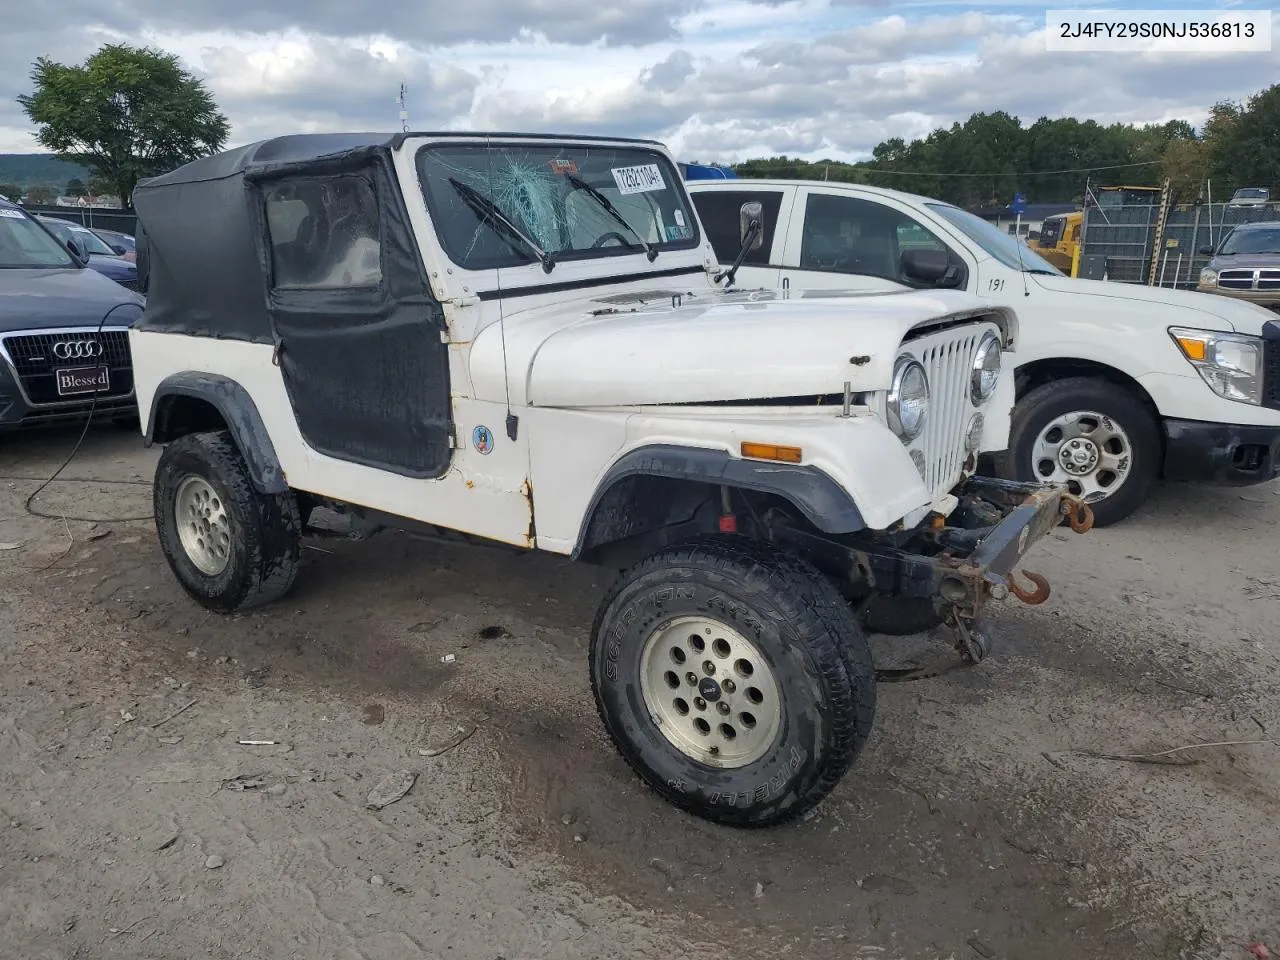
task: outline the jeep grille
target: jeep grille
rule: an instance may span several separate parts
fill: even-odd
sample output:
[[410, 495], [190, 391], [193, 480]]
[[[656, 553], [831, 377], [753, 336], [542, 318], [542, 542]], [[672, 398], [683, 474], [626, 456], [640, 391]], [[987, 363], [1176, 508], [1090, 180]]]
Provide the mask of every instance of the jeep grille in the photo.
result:
[[996, 332], [996, 327], [983, 324], [953, 328], [914, 339], [909, 344], [910, 351], [925, 368], [930, 384], [930, 409], [923, 433], [911, 446], [921, 451], [925, 459], [924, 482], [935, 499], [942, 497], [959, 481], [969, 455], [965, 448], [966, 431], [974, 411], [969, 395], [970, 374], [974, 355], [980, 341], [988, 330]]

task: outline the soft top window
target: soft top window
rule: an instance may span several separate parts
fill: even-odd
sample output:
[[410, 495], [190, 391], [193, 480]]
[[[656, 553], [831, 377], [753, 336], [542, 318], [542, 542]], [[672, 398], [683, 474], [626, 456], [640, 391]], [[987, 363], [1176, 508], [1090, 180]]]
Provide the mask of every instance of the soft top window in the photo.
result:
[[[466, 270], [519, 266], [537, 262], [535, 253], [485, 209], [491, 205], [555, 261], [611, 256], [639, 252], [646, 244], [654, 251], [691, 248], [700, 243], [696, 223], [678, 172], [662, 154], [641, 147], [591, 146], [580, 144], [488, 144], [466, 143], [425, 147], [417, 159], [422, 188], [439, 237], [448, 257]], [[625, 223], [608, 212], [611, 205]]]
[[376, 195], [370, 182], [358, 176], [346, 175], [323, 178], [293, 178], [272, 183], [264, 189], [264, 206], [271, 248], [274, 288], [313, 289], [364, 288], [377, 287], [381, 281], [381, 249]]

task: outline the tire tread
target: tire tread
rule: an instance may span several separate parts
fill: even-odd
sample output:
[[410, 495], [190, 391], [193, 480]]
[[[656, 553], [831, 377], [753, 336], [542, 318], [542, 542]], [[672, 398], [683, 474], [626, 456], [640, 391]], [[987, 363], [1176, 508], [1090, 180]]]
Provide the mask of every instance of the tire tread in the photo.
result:
[[[597, 662], [600, 632], [617, 597], [630, 584], [646, 575], [675, 567], [697, 568], [768, 592], [775, 603], [787, 610], [791, 627], [810, 652], [830, 693], [833, 708], [830, 748], [821, 761], [821, 773], [794, 802], [757, 817], [748, 807], [716, 812], [719, 822], [739, 827], [762, 828], [790, 821], [816, 806], [839, 783], [872, 734], [876, 704], [875, 670], [869, 646], [853, 612], [833, 582], [806, 562], [770, 543], [746, 537], [712, 534], [663, 548], [634, 565], [615, 581], [600, 604], [592, 628], [589, 662], [593, 693], [602, 723], [613, 734], [598, 687]], [[620, 753], [636, 774], [676, 806], [695, 815], [708, 817], [706, 809], [695, 799], [653, 782], [633, 751], [613, 737]]]

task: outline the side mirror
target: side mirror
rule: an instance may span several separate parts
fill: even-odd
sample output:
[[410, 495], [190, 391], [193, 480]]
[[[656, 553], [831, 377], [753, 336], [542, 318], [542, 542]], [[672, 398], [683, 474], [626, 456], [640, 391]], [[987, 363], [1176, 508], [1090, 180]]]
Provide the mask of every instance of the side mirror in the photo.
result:
[[917, 282], [939, 286], [954, 286], [959, 280], [960, 272], [948, 252], [929, 249], [908, 249], [901, 254], [900, 265], [903, 275], [909, 279]]
[[[743, 204], [740, 208], [740, 242], [745, 250], [752, 251], [762, 248], [763, 243], [763, 204], [758, 201], [750, 201]], [[754, 223], [759, 225], [753, 232], [752, 228]], [[749, 240], [751, 245], [747, 246]]]
[[121, 244], [111, 244], [110, 249], [118, 256], [122, 256], [128, 252], [127, 248]]
[[1212, 244], [1205, 244], [1207, 245], [1202, 245], [1198, 248], [1198, 252], [1203, 255], [1212, 256], [1215, 248]]
[[74, 239], [68, 239], [65, 244], [68, 250], [78, 261], [87, 262], [88, 258], [78, 242]]

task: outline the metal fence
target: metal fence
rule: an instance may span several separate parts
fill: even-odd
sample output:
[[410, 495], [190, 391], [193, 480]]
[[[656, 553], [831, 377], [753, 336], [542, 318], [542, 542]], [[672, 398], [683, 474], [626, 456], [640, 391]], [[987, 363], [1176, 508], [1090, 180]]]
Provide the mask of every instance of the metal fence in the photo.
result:
[[25, 205], [24, 209], [29, 213], [55, 217], [93, 227], [134, 235], [136, 228], [136, 214], [130, 212], [109, 209], [34, 205]]
[[1280, 220], [1280, 204], [1251, 207], [1229, 207], [1226, 203], [1170, 204], [1161, 237], [1157, 237], [1160, 204], [1155, 203], [1102, 207], [1091, 206], [1085, 210], [1079, 273], [1081, 277], [1147, 284], [1155, 259], [1154, 285], [1194, 289], [1201, 270], [1211, 257], [1198, 252], [1201, 246], [1219, 243], [1224, 233], [1236, 224], [1267, 220]]

